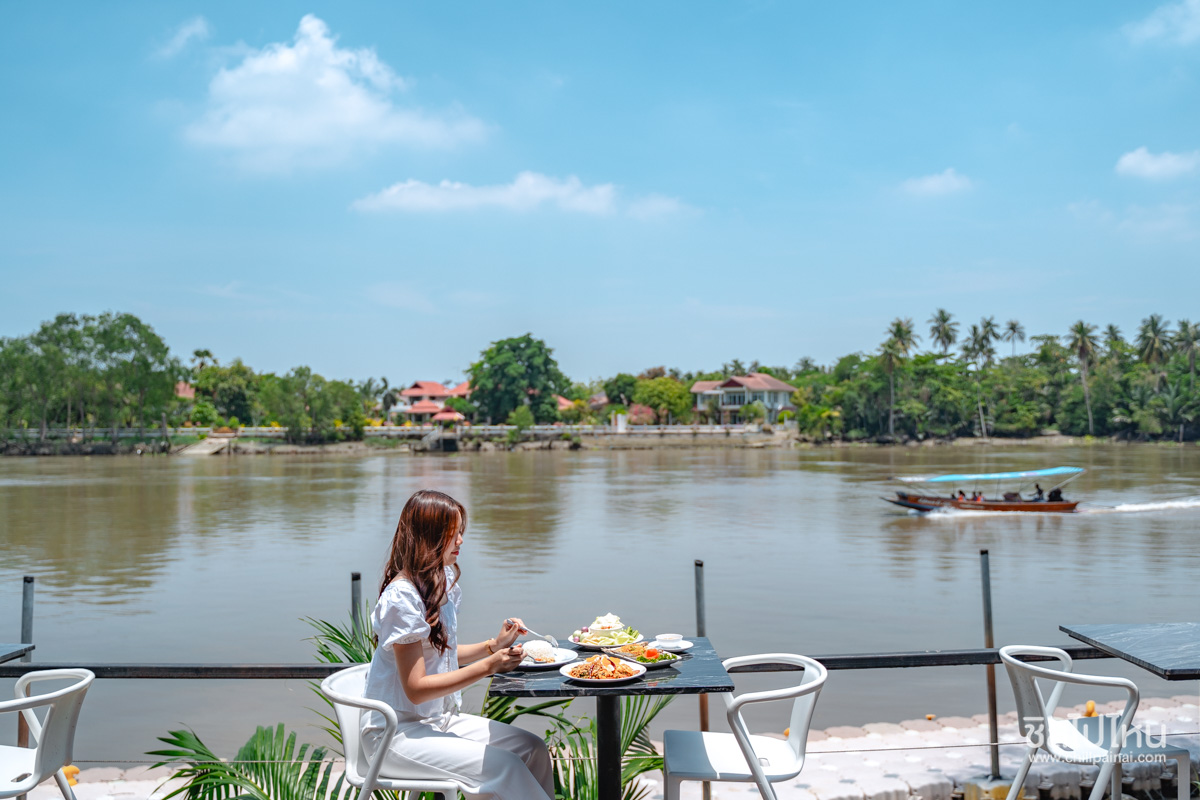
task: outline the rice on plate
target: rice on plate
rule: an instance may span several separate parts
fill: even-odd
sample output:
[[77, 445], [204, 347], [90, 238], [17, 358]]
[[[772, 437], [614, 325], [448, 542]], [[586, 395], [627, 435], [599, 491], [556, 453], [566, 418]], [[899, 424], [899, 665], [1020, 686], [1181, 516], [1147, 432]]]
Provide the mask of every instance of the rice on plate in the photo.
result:
[[541, 640], [533, 640], [523, 643], [523, 650], [524, 656], [529, 658], [536, 662], [543, 663], [553, 662], [555, 658], [554, 648], [548, 642]]

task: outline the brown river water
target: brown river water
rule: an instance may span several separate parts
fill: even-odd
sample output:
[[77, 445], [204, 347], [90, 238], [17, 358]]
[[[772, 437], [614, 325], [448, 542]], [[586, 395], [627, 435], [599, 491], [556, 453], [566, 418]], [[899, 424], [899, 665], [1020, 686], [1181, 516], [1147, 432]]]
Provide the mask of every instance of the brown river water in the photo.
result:
[[[460, 558], [464, 591], [459, 640], [484, 640], [507, 615], [559, 637], [609, 611], [645, 633], [695, 633], [693, 560], [706, 562], [708, 631], [721, 656], [788, 651], [811, 655], [978, 647], [983, 645], [979, 550], [990, 548], [997, 643], [1069, 644], [1060, 623], [1200, 620], [1200, 447], [1098, 445], [1083, 447], [991, 447], [535, 452], [443, 456], [139, 458], [135, 457], [0, 459], [0, 642], [18, 639], [22, 574], [37, 576], [36, 662], [309, 662], [314, 658], [304, 617], [346, 619], [351, 571], [363, 572], [364, 594], [373, 598], [397, 515], [410, 493], [423, 486], [447, 491], [466, 503], [471, 522]], [[230, 756], [258, 725], [285, 722], [311, 741], [321, 741], [315, 699], [305, 681], [101, 680], [89, 692], [77, 737], [78, 763], [141, 760], [167, 730], [190, 726], [217, 752]], [[1082, 465], [1090, 471], [1068, 487], [1067, 498], [1086, 501], [1076, 515], [960, 514], [917, 516], [882, 502], [891, 474], [1028, 469], [1060, 464]], [[983, 667], [832, 672], [817, 708], [815, 727], [982, 712], [986, 705]], [[1123, 675], [1138, 682], [1145, 697], [1196, 693], [1196, 685], [1170, 684], [1122, 661], [1084, 661], [1080, 670]], [[668, 707], [651, 731], [697, 725], [697, 700], [687, 696]], [[786, 709], [760, 710], [750, 722], [761, 730], [783, 730]], [[739, 689], [783, 684], [787, 676], [739, 678]], [[1000, 675], [1000, 710], [1012, 707], [1011, 693]], [[479, 686], [465, 696], [467, 709], [478, 708]], [[0, 743], [15, 738], [6, 725]]]

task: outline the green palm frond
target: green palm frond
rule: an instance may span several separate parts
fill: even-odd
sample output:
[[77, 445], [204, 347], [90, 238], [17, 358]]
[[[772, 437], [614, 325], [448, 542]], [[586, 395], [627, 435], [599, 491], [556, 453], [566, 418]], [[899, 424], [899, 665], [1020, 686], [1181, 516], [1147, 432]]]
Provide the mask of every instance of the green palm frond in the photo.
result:
[[368, 624], [370, 609], [365, 606], [358, 611], [360, 624], [356, 627], [353, 619], [342, 625], [309, 617], [303, 618], [317, 633], [306, 640], [315, 643], [317, 660], [327, 663], [367, 663], [371, 661], [375, 650], [377, 641]]
[[164, 800], [178, 796], [190, 800], [342, 800], [357, 796], [357, 789], [344, 783], [343, 775], [333, 780], [333, 764], [326, 761], [327, 749], [304, 744], [297, 745], [295, 733], [288, 733], [282, 723], [275, 728], [259, 727], [230, 763], [221, 760], [191, 730], [173, 731], [159, 740], [172, 747], [148, 753], [165, 759], [154, 765], [176, 768], [174, 777], [186, 780], [182, 786], [165, 796]]

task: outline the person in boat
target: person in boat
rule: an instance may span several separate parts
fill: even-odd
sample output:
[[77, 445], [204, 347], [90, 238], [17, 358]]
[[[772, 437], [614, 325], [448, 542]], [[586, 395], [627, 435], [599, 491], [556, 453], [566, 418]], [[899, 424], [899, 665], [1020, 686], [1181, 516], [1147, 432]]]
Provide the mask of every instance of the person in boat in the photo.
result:
[[1063, 500], [1062, 492], [1061, 488], [1054, 488], [1050, 490], [1048, 497], [1048, 501], [1053, 502], [1062, 502]]
[[959, 490], [957, 496], [958, 501], [962, 501], [966, 500], [966, 496], [964, 492], [961, 490]]
[[1032, 501], [1036, 502], [1040, 502], [1044, 500], [1044, 492], [1040, 485], [1040, 484], [1035, 483], [1035, 492]]

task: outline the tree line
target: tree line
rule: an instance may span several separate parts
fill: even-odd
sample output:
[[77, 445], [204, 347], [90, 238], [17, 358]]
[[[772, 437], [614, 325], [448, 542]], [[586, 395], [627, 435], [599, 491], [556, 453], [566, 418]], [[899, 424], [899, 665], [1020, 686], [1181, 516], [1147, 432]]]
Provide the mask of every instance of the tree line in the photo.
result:
[[[1196, 437], [1200, 411], [1195, 375], [1200, 325], [1185, 319], [1172, 326], [1156, 313], [1146, 317], [1130, 340], [1113, 324], [1101, 330], [1081, 320], [1062, 334], [1027, 335], [1017, 319], [1000, 325], [990, 316], [964, 328], [946, 309], [939, 309], [928, 319], [928, 350], [911, 318], [895, 318], [876, 351], [848, 354], [827, 367], [801, 357], [792, 368], [731, 360], [716, 370], [689, 372], [663, 366], [586, 382], [572, 382], [563, 374], [546, 343], [528, 334], [491, 343], [467, 370], [473, 391], [469, 399], [451, 398], [447, 403], [472, 421], [527, 425], [560, 421], [583, 423], [606, 421], [613, 412], [627, 413], [633, 423], [717, 422], [718, 407], [693, 408], [692, 383], [758, 372], [770, 374], [796, 388], [780, 421], [794, 420], [800, 432], [813, 440], [889, 440], [986, 436], [1031, 436], [1050, 429], [1064, 434], [1183, 440]], [[194, 350], [187, 363], [174, 355], [151, 327], [132, 314], [107, 313], [96, 316], [61, 314], [24, 337], [0, 339], [0, 436], [44, 434], [49, 427], [74, 427], [84, 436], [133, 427], [146, 436], [162, 425], [281, 425], [294, 442], [361, 438], [365, 425], [389, 417], [405, 385], [390, 385], [387, 379], [330, 380], [301, 365], [281, 375], [257, 372], [238, 358], [224, 364], [209, 350]], [[756, 403], [742, 409], [742, 419], [765, 419], [767, 410]], [[176, 397], [175, 386], [180, 380], [192, 384], [195, 398]]]

